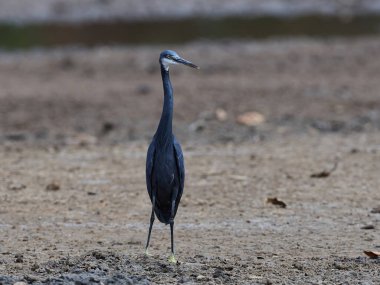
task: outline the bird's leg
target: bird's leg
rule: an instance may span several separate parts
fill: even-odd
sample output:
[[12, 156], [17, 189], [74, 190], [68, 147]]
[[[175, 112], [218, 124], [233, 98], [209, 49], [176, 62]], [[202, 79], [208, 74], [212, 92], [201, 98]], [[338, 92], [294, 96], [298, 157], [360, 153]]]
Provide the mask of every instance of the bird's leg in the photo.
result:
[[171, 209], [171, 216], [169, 221], [170, 225], [171, 237], [171, 254], [168, 261], [175, 264], [177, 262], [175, 257], [174, 250], [174, 214], [175, 210], [176, 196], [177, 192], [176, 190], [172, 198]]
[[174, 236], [173, 232], [174, 224], [174, 220], [171, 220], [170, 222], [171, 238], [171, 254], [168, 260], [170, 260], [168, 261], [175, 264], [177, 262], [175, 257], [174, 250]]
[[155, 202], [155, 196], [153, 196], [152, 203], [152, 211], [150, 220], [150, 224], [149, 229], [147, 241], [145, 250], [145, 254], [148, 255], [149, 255], [148, 250], [148, 248], [150, 240], [151, 232], [152, 228], [155, 218], [154, 212]]

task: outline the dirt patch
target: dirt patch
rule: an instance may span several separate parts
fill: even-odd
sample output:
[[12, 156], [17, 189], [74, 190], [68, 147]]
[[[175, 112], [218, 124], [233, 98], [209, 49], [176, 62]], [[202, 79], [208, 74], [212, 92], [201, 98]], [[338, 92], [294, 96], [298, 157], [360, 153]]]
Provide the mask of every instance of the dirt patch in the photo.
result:
[[[70, 280], [81, 280], [87, 284], [103, 281], [110, 283], [117, 279], [164, 284], [173, 282], [236, 283], [279, 283], [285, 281], [300, 284], [325, 281], [335, 283], [341, 279], [352, 284], [359, 281], [375, 282], [379, 263], [364, 256], [363, 250], [375, 249], [380, 245], [377, 214], [371, 212], [379, 199], [377, 170], [379, 166], [379, 137], [366, 134], [346, 137], [331, 135], [323, 137], [294, 137], [277, 141], [252, 144], [232, 144], [225, 146], [184, 147], [188, 174], [185, 193], [176, 221], [176, 238], [178, 266], [170, 266], [166, 260], [169, 254], [169, 228], [157, 223], [153, 227], [151, 257], [144, 257], [143, 251], [148, 225], [150, 206], [144, 183], [144, 164], [146, 143], [120, 147], [66, 147], [54, 151], [43, 149], [2, 149], [2, 194], [1, 273], [14, 280], [34, 278], [39, 282]], [[339, 161], [337, 169], [328, 177], [316, 180], [309, 175], [333, 164], [337, 157]], [[287, 203], [287, 208], [280, 208], [267, 203], [267, 198], [275, 196]], [[61, 189], [49, 192], [45, 187], [52, 181], [58, 181]], [[7, 187], [7, 185], [23, 184], [22, 188]], [[373, 224], [373, 229], [365, 230], [363, 226]]]

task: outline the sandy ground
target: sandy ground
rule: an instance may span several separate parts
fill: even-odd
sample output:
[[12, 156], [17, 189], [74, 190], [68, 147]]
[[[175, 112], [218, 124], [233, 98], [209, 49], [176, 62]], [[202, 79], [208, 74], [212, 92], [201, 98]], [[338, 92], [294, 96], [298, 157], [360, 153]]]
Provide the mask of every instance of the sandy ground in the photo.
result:
[[[201, 66], [200, 72], [175, 66], [171, 71], [175, 94], [175, 132], [183, 145], [187, 168], [185, 192], [176, 219], [175, 233], [179, 265], [170, 265], [166, 260], [169, 254], [169, 228], [157, 223], [153, 229], [151, 257], [144, 257], [143, 252], [149, 221], [150, 205], [145, 186], [145, 152], [161, 111], [162, 95], [157, 59], [161, 47], [139, 48], [100, 48], [89, 50], [44, 50], [0, 55], [0, 284], [11, 284], [18, 280], [34, 284], [196, 284], [378, 284], [380, 263], [365, 256], [363, 250], [379, 251], [380, 202], [380, 108], [379, 83], [380, 59], [380, 38], [349, 40], [340, 39], [324, 41], [305, 40], [286, 41], [198, 43], [171, 47]], [[235, 118], [245, 111], [257, 111], [265, 117], [265, 122], [253, 127], [239, 125]], [[286, 209], [267, 203], [267, 197], [284, 201]], [[227, 117], [224, 122], [214, 114], [217, 108], [225, 110]], [[310, 176], [327, 171], [327, 177], [315, 178]]]
[[69, 22], [101, 20], [112, 20], [119, 19], [131, 21], [142, 20], [155, 20], [175, 18], [196, 17], [252, 16], [288, 16], [314, 14], [333, 15], [356, 15], [364, 13], [380, 13], [380, 0], [349, 0], [344, 1], [338, 0], [268, 0], [264, 1], [258, 0], [236, 0], [232, 2], [227, 0], [189, 0], [180, 3], [174, 0], [141, 0], [137, 1], [131, 0], [35, 0], [31, 2], [27, 0], [3, 0], [0, 4], [0, 21], [25, 23], [30, 22]]

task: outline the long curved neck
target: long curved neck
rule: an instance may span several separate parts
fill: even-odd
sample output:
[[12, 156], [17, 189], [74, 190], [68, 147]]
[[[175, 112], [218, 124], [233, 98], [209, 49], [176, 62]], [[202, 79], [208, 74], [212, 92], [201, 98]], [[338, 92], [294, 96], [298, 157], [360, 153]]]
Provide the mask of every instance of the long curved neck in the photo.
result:
[[170, 80], [168, 68], [167, 71], [161, 63], [161, 72], [163, 84], [164, 94], [164, 101], [163, 108], [160, 121], [156, 133], [156, 138], [160, 144], [165, 145], [169, 144], [172, 140], [172, 130], [173, 108], [173, 91]]

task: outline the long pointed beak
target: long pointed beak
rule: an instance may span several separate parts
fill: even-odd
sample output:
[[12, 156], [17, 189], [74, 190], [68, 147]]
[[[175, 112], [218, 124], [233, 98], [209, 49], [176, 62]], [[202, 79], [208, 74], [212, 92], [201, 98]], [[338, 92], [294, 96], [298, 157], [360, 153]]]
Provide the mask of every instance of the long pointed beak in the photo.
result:
[[175, 57], [177, 58], [171, 58], [178, 63], [180, 63], [193, 68], [199, 69], [201, 68], [191, 62], [184, 59], [180, 57]]

